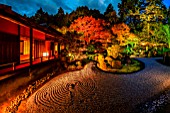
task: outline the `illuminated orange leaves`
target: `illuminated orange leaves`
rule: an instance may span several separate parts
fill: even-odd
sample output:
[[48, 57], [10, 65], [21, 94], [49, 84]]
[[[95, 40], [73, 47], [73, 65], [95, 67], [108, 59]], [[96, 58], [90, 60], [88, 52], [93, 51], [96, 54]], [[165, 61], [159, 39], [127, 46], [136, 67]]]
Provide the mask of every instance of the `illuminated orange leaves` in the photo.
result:
[[90, 42], [90, 40], [93, 40], [106, 38], [112, 37], [111, 36], [110, 32], [105, 29], [105, 26], [109, 25], [103, 20], [101, 19], [96, 19], [91, 16], [91, 17], [86, 16], [84, 17], [80, 17], [72, 23], [69, 29], [72, 30], [77, 31], [79, 33], [84, 34], [82, 35], [84, 39], [86, 42]]
[[117, 39], [120, 43], [121, 44], [124, 42], [127, 37], [129, 37], [130, 33], [130, 28], [128, 27], [129, 26], [124, 23], [119, 23], [121, 24], [115, 24], [111, 29], [113, 33], [113, 34], [117, 35]]
[[129, 26], [124, 23], [119, 23], [121, 24], [115, 24], [111, 29], [114, 34], [119, 35], [125, 34], [130, 32], [130, 28], [128, 27]]
[[112, 34], [110, 32], [111, 30], [113, 34], [117, 35], [117, 36], [116, 40], [121, 44], [123, 45], [126, 41], [128, 39], [129, 41], [129, 36], [131, 38], [136, 37], [130, 33], [130, 28], [124, 23], [115, 24], [111, 29], [107, 29], [109, 25], [108, 23], [101, 19], [94, 19], [96, 18], [85, 16], [87, 17], [80, 17], [72, 23], [69, 29], [78, 33], [82, 34], [83, 35], [79, 38], [86, 40], [85, 41], [89, 43], [92, 40], [103, 42], [107, 41], [108, 43], [108, 40], [113, 38]]

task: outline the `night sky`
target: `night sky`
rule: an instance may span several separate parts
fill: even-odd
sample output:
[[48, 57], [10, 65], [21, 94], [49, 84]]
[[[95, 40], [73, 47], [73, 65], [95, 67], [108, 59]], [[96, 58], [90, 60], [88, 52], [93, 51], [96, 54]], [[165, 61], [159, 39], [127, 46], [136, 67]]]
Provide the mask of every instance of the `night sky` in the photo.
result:
[[[118, 10], [117, 5], [120, 1], [121, 0], [0, 0], [0, 4], [5, 4], [11, 6], [12, 6], [12, 10], [13, 10], [18, 13], [22, 15], [25, 14], [28, 16], [30, 16], [34, 15], [37, 10], [41, 7], [42, 7], [44, 11], [49, 13], [50, 14], [56, 14], [58, 12], [58, 8], [61, 7], [63, 8], [65, 13], [69, 13], [76, 9], [79, 6], [87, 6], [91, 9], [96, 9], [100, 11], [101, 13], [105, 13], [104, 12], [109, 3], [112, 3], [116, 11]], [[170, 6], [170, 0], [164, 0], [164, 4], [168, 7]]]

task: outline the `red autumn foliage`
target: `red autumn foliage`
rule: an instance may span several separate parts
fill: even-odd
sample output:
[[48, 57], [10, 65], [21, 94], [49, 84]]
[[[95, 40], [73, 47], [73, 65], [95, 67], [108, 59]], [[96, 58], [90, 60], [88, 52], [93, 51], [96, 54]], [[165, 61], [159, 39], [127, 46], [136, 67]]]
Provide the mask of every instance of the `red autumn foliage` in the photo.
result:
[[83, 34], [81, 38], [82, 38], [87, 42], [89, 43], [91, 39], [92, 40], [97, 40], [95, 41], [102, 39], [110, 38], [111, 37], [111, 33], [105, 28], [108, 24], [103, 20], [101, 19], [97, 19], [97, 20], [91, 16], [91, 17], [86, 16], [84, 17], [80, 17], [77, 19], [71, 24], [69, 29], [73, 31], [77, 31], [75, 32]]

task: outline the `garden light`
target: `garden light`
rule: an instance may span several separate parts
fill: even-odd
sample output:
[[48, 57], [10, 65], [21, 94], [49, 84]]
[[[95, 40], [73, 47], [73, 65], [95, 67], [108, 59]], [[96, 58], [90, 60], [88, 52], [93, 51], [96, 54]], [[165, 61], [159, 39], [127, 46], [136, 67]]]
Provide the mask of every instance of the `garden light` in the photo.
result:
[[45, 57], [49, 56], [49, 53], [47, 52], [43, 52], [43, 57]]
[[68, 56], [71, 56], [71, 53], [69, 53]]

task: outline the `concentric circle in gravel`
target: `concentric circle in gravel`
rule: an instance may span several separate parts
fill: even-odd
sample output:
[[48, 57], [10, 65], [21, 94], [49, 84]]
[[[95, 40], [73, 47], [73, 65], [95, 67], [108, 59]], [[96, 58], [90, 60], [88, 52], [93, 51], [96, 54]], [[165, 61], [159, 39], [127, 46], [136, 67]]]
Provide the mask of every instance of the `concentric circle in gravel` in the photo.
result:
[[84, 69], [77, 71], [65, 73], [58, 76], [54, 78], [47, 83], [38, 90], [31, 96], [27, 100], [26, 106], [24, 113], [81, 113], [79, 112], [86, 113], [129, 113], [133, 109], [140, 103], [145, 102], [149, 98], [153, 96], [166, 88], [170, 85], [170, 68], [157, 63], [154, 59], [141, 58], [140, 60], [145, 63], [145, 69], [139, 72], [131, 74], [123, 74], [119, 75], [119, 74], [106, 73], [101, 71], [94, 67], [94, 63], [90, 63], [86, 65]]

